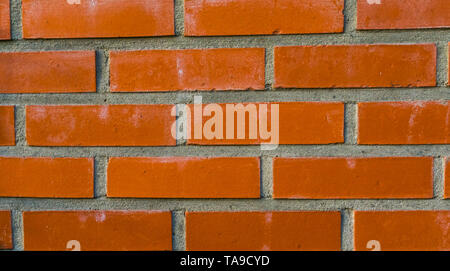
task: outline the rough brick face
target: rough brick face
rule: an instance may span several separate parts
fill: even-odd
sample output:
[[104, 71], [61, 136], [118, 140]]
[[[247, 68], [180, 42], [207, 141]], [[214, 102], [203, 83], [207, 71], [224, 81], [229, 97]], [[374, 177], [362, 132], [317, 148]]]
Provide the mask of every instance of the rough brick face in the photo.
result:
[[396, 44], [392, 45], [382, 44], [378, 45], [334, 45], [275, 47], [275, 80], [274, 87], [279, 88], [364, 88], [387, 87], [423, 87], [436, 85], [436, 46], [432, 44], [404, 45]]
[[45, 212], [23, 212], [24, 236], [24, 250], [69, 250], [74, 249], [69, 242], [73, 240], [78, 242], [82, 251], [108, 250], [172, 250], [171, 212], [139, 211], [53, 211]]
[[50, 198], [92, 198], [94, 186], [94, 162], [92, 158], [30, 158], [0, 157], [0, 193], [0, 197], [27, 197]]
[[378, 242], [381, 250], [386, 251], [406, 250], [410, 251], [421, 250], [450, 250], [450, 233], [448, 229], [450, 224], [450, 211], [356, 211], [354, 215], [355, 223], [354, 227], [355, 237], [355, 250], [370, 250], [367, 246], [369, 241], [373, 240]]
[[23, 26], [23, 35], [25, 39], [48, 38], [77, 38], [100, 37], [129, 37], [152, 36], [161, 36], [174, 35], [174, 8], [172, 0], [154, 0], [150, 1], [134, 0], [121, 0], [109, 1], [93, 0], [87, 1], [83, 0], [63, 1], [42, 0], [38, 1], [32, 0], [22, 0]]
[[15, 145], [15, 127], [14, 106], [0, 106], [0, 146], [11, 146]]
[[433, 198], [433, 158], [393, 157], [387, 158], [275, 158], [273, 168], [274, 198], [321, 199], [381, 198]]
[[186, 249], [194, 251], [201, 250], [234, 250], [243, 251], [252, 250], [256, 251], [265, 250], [288, 250], [292, 251], [305, 250], [340, 250], [340, 228], [341, 218], [339, 212], [187, 212], [186, 217]]
[[358, 0], [357, 5], [358, 6], [357, 13], [357, 29], [408, 29], [431, 28], [450, 28], [450, 5], [448, 0], [397, 0], [381, 1], [380, 4], [371, 4], [366, 0]]
[[175, 120], [171, 115], [172, 105], [81, 105], [77, 106], [63, 105], [59, 106], [26, 106], [27, 126], [27, 140], [29, 145], [38, 146], [156, 146], [175, 145], [175, 140], [171, 134], [171, 127]]
[[[272, 105], [278, 105], [279, 111], [279, 144], [323, 144], [340, 143], [344, 141], [343, 135], [344, 107], [343, 103], [307, 102], [293, 102], [291, 103], [259, 103], [255, 105], [256, 111], [252, 111], [250, 106], [248, 111], [257, 113], [246, 113], [246, 118], [245, 125], [241, 125], [241, 129], [246, 131], [244, 139], [238, 139], [238, 123], [245, 123], [238, 120], [241, 119], [237, 113], [234, 113], [234, 136], [227, 137], [227, 119], [224, 123], [222, 139], [215, 137], [211, 139], [204, 137], [200, 139], [196, 138], [195, 133], [195, 128], [196, 124], [195, 120], [194, 105], [191, 105], [191, 135], [188, 144], [208, 145], [251, 145], [271, 142], [270, 139], [263, 138], [259, 131], [253, 140], [250, 135], [250, 123], [259, 123], [261, 109], [261, 105], [267, 105], [268, 126], [271, 131], [271, 119]], [[226, 114], [233, 114], [233, 110], [227, 109], [227, 105], [233, 105], [238, 110], [238, 104], [220, 104], [226, 120]], [[211, 117], [204, 115], [202, 121], [203, 128]], [[241, 105], [245, 108], [249, 104], [245, 103]]]
[[12, 237], [12, 230], [11, 226], [12, 224], [10, 211], [6, 211], [0, 210], [0, 249], [11, 249], [13, 248]]
[[259, 158], [236, 157], [206, 158], [195, 157], [139, 158], [117, 158], [109, 159], [108, 170], [108, 197], [165, 198], [260, 198], [260, 171]]
[[450, 0], [0, 0], [0, 249], [33, 250], [336, 250], [450, 250], [449, 204], [450, 198]]
[[96, 76], [95, 55], [95, 51], [61, 51], [43, 52], [0, 52], [0, 83], [0, 93], [54, 93], [77, 92], [96, 92]]
[[450, 113], [450, 103], [447, 101], [416, 101], [412, 102], [382, 102], [362, 103], [358, 104], [358, 144], [450, 144], [450, 118], [448, 117]]
[[273, 34], [329, 33], [343, 31], [344, 17], [342, 12], [344, 7], [344, 0], [324, 0], [320, 1], [312, 0], [286, 0], [282, 1], [270, 0], [223, 0], [213, 1], [191, 0], [185, 0], [185, 36], [246, 35]]
[[8, 40], [11, 38], [10, 23], [10, 0], [0, 0], [0, 40]]
[[224, 49], [180, 50], [121, 51], [111, 52], [110, 57], [111, 91], [116, 92], [170, 91], [177, 90], [231, 90], [264, 89], [265, 85], [264, 78], [264, 64], [265, 58], [264, 49], [260, 48], [222, 48]]

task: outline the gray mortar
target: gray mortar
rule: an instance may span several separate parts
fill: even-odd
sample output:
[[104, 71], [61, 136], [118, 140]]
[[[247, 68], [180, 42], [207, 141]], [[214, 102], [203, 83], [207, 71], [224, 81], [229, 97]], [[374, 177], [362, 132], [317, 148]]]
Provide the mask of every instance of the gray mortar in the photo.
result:
[[[31, 210], [171, 210], [173, 219], [173, 250], [183, 250], [185, 246], [185, 211], [228, 211], [305, 210], [341, 211], [342, 221], [342, 250], [353, 250], [353, 210], [449, 210], [450, 200], [443, 200], [444, 166], [444, 157], [450, 156], [450, 145], [407, 145], [403, 146], [371, 145], [356, 145], [357, 127], [357, 102], [373, 101], [450, 100], [450, 90], [447, 86], [448, 43], [450, 39], [449, 29], [366, 31], [356, 31], [356, 0], [346, 0], [345, 11], [345, 33], [333, 34], [214, 37], [183, 37], [184, 25], [183, 0], [175, 0], [175, 25], [177, 36], [171, 37], [84, 39], [21, 40], [21, 0], [11, 0], [12, 41], [0, 41], [0, 51], [96, 50], [97, 93], [69, 94], [0, 94], [0, 105], [16, 105], [16, 129], [17, 145], [12, 147], [0, 147], [0, 156], [58, 157], [95, 157], [95, 199], [47, 199], [25, 198], [0, 198], [0, 209], [12, 210], [13, 222], [14, 250], [23, 250], [23, 231], [21, 211]], [[310, 101], [345, 101], [345, 143], [325, 145], [298, 145], [282, 146], [272, 151], [261, 151], [259, 146], [187, 146], [181, 141], [174, 147], [31, 147], [27, 145], [25, 135], [25, 105], [32, 104], [173, 104], [192, 103], [194, 95], [203, 95], [203, 103]], [[273, 89], [273, 48], [277, 46], [339, 44], [371, 44], [376, 43], [435, 43], [437, 47], [437, 87], [423, 88], [327, 89]], [[355, 157], [426, 156], [434, 157], [434, 189], [435, 195], [434, 199], [391, 200], [272, 200], [272, 158], [283, 157], [303, 156], [310, 157]], [[114, 50], [212, 48], [235, 48], [240, 47], [266, 47], [266, 89], [262, 91], [164, 92], [158, 93], [109, 93], [109, 51]], [[106, 170], [108, 158], [115, 156], [261, 156], [261, 199], [126, 199], [106, 198]]]

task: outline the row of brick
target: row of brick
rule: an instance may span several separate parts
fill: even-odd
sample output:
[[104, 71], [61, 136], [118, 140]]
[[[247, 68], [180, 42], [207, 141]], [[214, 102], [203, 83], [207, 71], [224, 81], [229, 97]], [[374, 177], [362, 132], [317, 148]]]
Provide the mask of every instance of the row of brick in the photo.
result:
[[[436, 44], [379, 44], [377, 45], [337, 45], [276, 47], [274, 59], [274, 88], [347, 88], [406, 87], [436, 87]], [[120, 51], [110, 51], [110, 92], [148, 92], [190, 90], [265, 90], [265, 48], [220, 48], [214, 49], [163, 50]], [[96, 92], [96, 57], [94, 51], [44, 51], [42, 52], [0, 52], [0, 93], [53, 93]]]
[[[317, 211], [289, 212], [278, 211], [274, 212], [186, 212], [186, 251], [205, 250], [330, 250], [334, 251], [341, 250], [341, 213], [333, 211]], [[170, 211], [28, 211], [23, 213], [24, 250], [172, 250], [172, 220]], [[354, 250], [450, 250], [450, 211], [354, 211]], [[11, 222], [10, 211], [0, 211], [0, 249], [12, 249]]]
[[[24, 39], [52, 38], [127, 37], [154, 36], [175, 36], [174, 0], [155, 0], [151, 1], [131, 0], [102, 1], [96, 0], [68, 0], [55, 2], [47, 1], [22, 0], [22, 30]], [[222, 0], [216, 1], [184, 0], [184, 36], [253, 35], [326, 33], [341, 33], [344, 29], [344, 0], [286, 0], [282, 1], [268, 0], [251, 1], [247, 0]], [[363, 30], [374, 29], [446, 28], [450, 27], [449, 4], [447, 0], [391, 0], [386, 2], [381, 0], [357, 0], [357, 29]], [[0, 39], [10, 39], [10, 0], [0, 0]]]
[[[306, 158], [273, 158], [273, 198], [278, 199], [384, 199], [417, 198], [430, 199], [434, 197], [433, 188], [433, 157], [383, 157], [355, 158]], [[113, 198], [260, 198], [261, 190], [260, 161], [258, 157], [114, 157], [109, 159], [107, 171], [107, 196]], [[0, 197], [80, 198], [94, 198], [94, 158], [34, 158], [0, 157]], [[445, 198], [450, 198], [450, 160], [446, 161]]]
[[[177, 144], [174, 135], [179, 132], [174, 129], [176, 118], [173, 105], [26, 105], [26, 138], [29, 146], [173, 146]], [[242, 112], [247, 112], [247, 119], [243, 124], [237, 112], [240, 104], [219, 104], [216, 110], [221, 109], [223, 114], [223, 129], [211, 137], [202, 134], [197, 138], [195, 134], [196, 127], [205, 130], [211, 117], [206, 114], [199, 116], [194, 113], [191, 114], [191, 135], [186, 144], [201, 145], [255, 145], [267, 143], [272, 139], [263, 136], [261, 128], [250, 135], [251, 126], [261, 124], [264, 118], [261, 107], [271, 110], [273, 106], [278, 106], [278, 118], [279, 144], [285, 145], [294, 144], [331, 144], [344, 142], [344, 103], [334, 102], [282, 102], [271, 103], [241, 104]], [[358, 104], [358, 143], [386, 145], [395, 144], [450, 144], [450, 118], [450, 101], [417, 101], [415, 102], [366, 102]], [[0, 106], [0, 145], [7, 146], [15, 145], [15, 135], [14, 106]], [[239, 139], [237, 132], [245, 130], [245, 135]], [[270, 126], [277, 122], [268, 118]], [[203, 113], [208, 104], [202, 105]], [[226, 125], [235, 125], [230, 130]], [[234, 133], [227, 136], [227, 130]], [[270, 111], [268, 115], [272, 118]]]

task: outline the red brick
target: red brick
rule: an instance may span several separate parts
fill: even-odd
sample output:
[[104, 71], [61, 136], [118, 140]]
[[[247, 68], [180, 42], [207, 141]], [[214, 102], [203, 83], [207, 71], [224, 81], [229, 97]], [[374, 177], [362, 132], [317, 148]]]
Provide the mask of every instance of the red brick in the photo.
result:
[[376, 45], [335, 45], [275, 47], [275, 80], [274, 87], [279, 88], [365, 88], [388, 87], [417, 87], [436, 86], [436, 46], [432, 44], [423, 44], [409, 45], [395, 44], [391, 45], [383, 44]]
[[15, 123], [14, 110], [14, 106], [0, 106], [0, 146], [11, 146], [15, 145]]
[[355, 222], [354, 229], [354, 235], [355, 250], [372, 250], [367, 248], [369, 241], [373, 240], [379, 243], [380, 249], [384, 251], [414, 251], [419, 250], [421, 251], [450, 250], [450, 233], [449, 229], [450, 221], [450, 211], [356, 211], [354, 215]]
[[358, 119], [359, 124], [358, 131], [358, 144], [450, 144], [450, 118], [448, 117], [450, 113], [450, 103], [447, 101], [416, 101], [412, 102], [382, 102], [358, 103]]
[[450, 199], [450, 160], [448, 157], [445, 161], [445, 197], [446, 199]]
[[[340, 103], [312, 102], [283, 102], [279, 103], [256, 103], [255, 105], [258, 112], [261, 112], [261, 105], [267, 105], [268, 113], [268, 126], [270, 131], [272, 128], [271, 121], [271, 106], [275, 105], [279, 105], [279, 144], [321, 144], [342, 143], [344, 140], [343, 136], [344, 114], [344, 105]], [[257, 128], [259, 132], [259, 114], [253, 115], [246, 114], [246, 121], [243, 127], [246, 131], [244, 140], [237, 137], [238, 126], [237, 128], [238, 118], [236, 112], [234, 115], [234, 139], [227, 139], [226, 133], [227, 127], [226, 122], [227, 104], [221, 104], [220, 103], [223, 113], [224, 122], [223, 135], [223, 139], [208, 139], [203, 136], [202, 139], [195, 139], [195, 120], [194, 105], [190, 105], [191, 110], [191, 139], [188, 139], [188, 144], [209, 145], [251, 145], [265, 143], [270, 141], [262, 138], [258, 131], [256, 139], [250, 138], [249, 129], [250, 131], [249, 123], [254, 122], [258, 123]], [[212, 117], [203, 115], [203, 126]], [[243, 106], [252, 105], [244, 102]], [[237, 106], [237, 104], [228, 104]], [[209, 106], [205, 104], [203, 107]]]
[[90, 0], [78, 0], [79, 4], [70, 4], [70, 2], [77, 2], [77, 0], [55, 1], [48, 1], [22, 0], [23, 32], [23, 37], [27, 39], [46, 38], [78, 38], [101, 37], [128, 37], [151, 36], [161, 36], [174, 35], [174, 4], [173, 0], [154, 0], [150, 1], [134, 0], [116, 0], [112, 1]]
[[167, 157], [133, 158], [122, 157], [124, 158], [111, 158], [108, 167], [108, 197], [164, 198], [260, 198], [260, 163], [258, 157], [229, 157], [211, 158], [189, 157]]
[[0, 93], [53, 93], [76, 92], [96, 92], [96, 76], [95, 55], [95, 51], [43, 51], [41, 52], [1, 52], [0, 55], [0, 86]]
[[11, 249], [13, 248], [12, 235], [12, 230], [11, 226], [12, 224], [10, 211], [0, 211], [0, 249]]
[[0, 157], [0, 189], [0, 197], [27, 197], [50, 198], [93, 198], [94, 180], [94, 162], [92, 158], [28, 158]]
[[28, 144], [34, 146], [156, 146], [175, 145], [176, 141], [171, 134], [171, 127], [176, 118], [170, 115], [173, 105], [59, 105], [57, 106], [26, 106], [26, 129]]
[[286, 0], [282, 1], [270, 0], [260, 0], [256, 1], [246, 0], [223, 0], [213, 1], [191, 0], [185, 0], [185, 36], [244, 35], [273, 34], [329, 33], [336, 32], [343, 32], [344, 18], [343, 12], [344, 4], [344, 0], [304, 0], [300, 1], [296, 0]]
[[137, 51], [115, 51], [110, 53], [110, 63], [111, 91], [116, 92], [172, 91], [179, 90], [228, 90], [265, 89], [265, 48], [222, 48], [220, 49], [182, 50], [159, 50]]
[[59, 251], [72, 250], [68, 242], [72, 240], [79, 241], [81, 251], [93, 251], [104, 250], [108, 251], [137, 250], [172, 250], [172, 237], [171, 212], [149, 211], [41, 211], [39, 212], [23, 212], [24, 234], [24, 250], [54, 250]]
[[274, 176], [274, 198], [319, 199], [374, 199], [381, 198], [385, 199], [396, 198], [433, 198], [433, 159], [428, 157], [415, 158], [411, 157], [365, 158], [330, 158], [274, 158], [273, 172]]
[[11, 38], [10, 23], [10, 0], [0, 0], [0, 40], [10, 40]]
[[225, 251], [237, 250], [242, 251], [255, 251], [274, 250], [278, 251], [321, 250], [340, 250], [341, 230], [340, 232], [341, 221], [339, 212], [186, 212], [186, 250], [195, 251], [201, 250], [210, 251], [220, 250]]
[[357, 29], [408, 29], [431, 28], [446, 28], [450, 27], [450, 6], [448, 0], [398, 0], [380, 1], [380, 4], [371, 4], [366, 0], [358, 0], [357, 7]]

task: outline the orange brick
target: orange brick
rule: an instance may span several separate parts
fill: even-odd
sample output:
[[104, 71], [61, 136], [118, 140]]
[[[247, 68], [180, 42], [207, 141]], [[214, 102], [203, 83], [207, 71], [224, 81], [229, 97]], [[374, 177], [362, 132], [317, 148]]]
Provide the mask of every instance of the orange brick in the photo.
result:
[[228, 90], [265, 89], [265, 48], [222, 48], [220, 49], [182, 50], [159, 50], [137, 51], [116, 51], [110, 53], [110, 63], [111, 91], [116, 92], [170, 91], [179, 90]]
[[321, 199], [371, 199], [382, 198], [386, 199], [393, 198], [433, 198], [433, 158], [393, 157], [388, 158], [275, 158], [273, 167], [274, 175], [274, 198]]
[[436, 85], [436, 45], [430, 44], [404, 45], [400, 44], [388, 45], [380, 44], [376, 45], [338, 45], [275, 47], [275, 80], [274, 87], [279, 88], [364, 88], [387, 87], [423, 87]]
[[286, 0], [282, 1], [270, 0], [223, 0], [213, 1], [191, 0], [185, 0], [185, 36], [242, 35], [275, 34], [327, 33], [338, 32], [343, 32], [344, 20], [343, 12], [344, 4], [344, 0], [304, 0], [300, 1], [296, 0]]
[[96, 92], [96, 78], [95, 55], [95, 51], [43, 51], [41, 52], [1, 52], [0, 55], [0, 86], [0, 93], [52, 93], [75, 92]]
[[[272, 130], [271, 110], [273, 105], [279, 105], [279, 144], [323, 144], [340, 143], [344, 141], [343, 135], [344, 117], [344, 105], [340, 103], [312, 102], [282, 102], [280, 103], [255, 103], [256, 114], [250, 114], [246, 113], [245, 125], [241, 125], [242, 129], [246, 130], [244, 139], [238, 139], [238, 122], [243, 123], [238, 120], [238, 114], [234, 113], [234, 139], [227, 139], [227, 128], [226, 117], [227, 111], [232, 112], [232, 110], [227, 110], [227, 105], [231, 105], [238, 106], [238, 104], [219, 104], [223, 112], [223, 139], [212, 138], [208, 139], [204, 136], [200, 139], [195, 138], [195, 113], [194, 105], [190, 105], [191, 110], [191, 139], [188, 139], [188, 144], [209, 145], [251, 145], [265, 143], [271, 141], [263, 139], [259, 131], [259, 116], [258, 112], [261, 112], [261, 105], [267, 105], [268, 113], [267, 122], [269, 129], [267, 130]], [[256, 123], [258, 132], [256, 138], [252, 139], [249, 132], [250, 128], [249, 123]], [[213, 117], [203, 115], [203, 126]], [[243, 103], [244, 108], [252, 108], [247, 106], [253, 104]], [[203, 108], [209, 105], [204, 104]]]
[[85, 0], [71, 1], [48, 1], [22, 0], [23, 32], [23, 37], [27, 39], [46, 38], [78, 38], [101, 37], [128, 37], [151, 36], [161, 36], [174, 35], [174, 4], [173, 0], [154, 0], [150, 1], [134, 0], [117, 0], [111, 1], [91, 0], [87, 1]]
[[357, 7], [357, 29], [408, 29], [431, 28], [446, 28], [450, 27], [450, 6], [448, 0], [395, 0], [383, 1], [379, 4], [371, 4], [366, 0], [358, 0]]
[[186, 212], [186, 249], [192, 251], [202, 250], [211, 251], [221, 250], [225, 251], [236, 250], [240, 251], [281, 250], [291, 251], [306, 250], [341, 250], [341, 220], [339, 212]]
[[359, 121], [358, 134], [358, 144], [450, 144], [450, 120], [448, 117], [450, 113], [450, 103], [447, 101], [417, 101], [413, 102], [384, 102], [358, 103], [358, 117]]
[[445, 197], [446, 199], [450, 199], [450, 160], [448, 157], [445, 162]]
[[70, 242], [71, 240], [78, 242], [80, 250], [85, 251], [96, 251], [100, 250], [113, 251], [138, 250], [172, 250], [172, 237], [171, 212], [148, 211], [43, 211], [41, 212], [23, 212], [24, 234], [24, 250], [62, 251], [73, 249]]
[[171, 134], [171, 127], [175, 120], [171, 115], [172, 105], [60, 105], [56, 106], [26, 106], [26, 127], [28, 144], [34, 146], [156, 146], [175, 145], [176, 141]]
[[419, 250], [421, 251], [450, 250], [450, 233], [449, 229], [450, 221], [450, 211], [356, 211], [354, 215], [355, 222], [354, 229], [354, 241], [356, 250], [372, 250], [369, 241], [377, 241], [382, 251], [415, 251]]
[[10, 0], [0, 0], [0, 40], [10, 40], [11, 38], [10, 23]]
[[94, 185], [94, 162], [92, 158], [28, 158], [0, 157], [0, 189], [0, 197], [7, 197], [71, 198], [92, 198]]
[[12, 224], [10, 211], [0, 211], [0, 249], [11, 249], [13, 248], [12, 237], [12, 230], [11, 226]]
[[14, 110], [14, 106], [0, 106], [0, 146], [11, 146], [15, 145], [15, 123]]
[[259, 158], [235, 157], [206, 158], [194, 157], [153, 157], [149, 158], [111, 158], [108, 167], [108, 197], [165, 198], [260, 198], [260, 165]]

